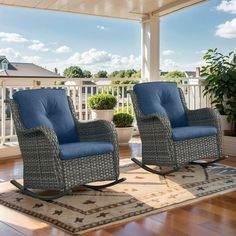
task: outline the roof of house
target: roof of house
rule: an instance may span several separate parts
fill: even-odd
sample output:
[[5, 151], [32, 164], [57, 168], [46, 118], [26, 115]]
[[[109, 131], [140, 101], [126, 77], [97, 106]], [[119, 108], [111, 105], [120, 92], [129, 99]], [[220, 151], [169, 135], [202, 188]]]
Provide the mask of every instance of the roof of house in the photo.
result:
[[[53, 77], [54, 78], [62, 78], [62, 76], [37, 65], [36, 65], [32, 63], [23, 63], [13, 62], [9, 62], [8, 66], [8, 70], [4, 70], [0, 71], [0, 77], [35, 77], [40, 78], [44, 77], [49, 78]], [[0, 57], [0, 63], [3, 59], [4, 61], [4, 58]]]
[[185, 71], [186, 77], [196, 77], [196, 71]]

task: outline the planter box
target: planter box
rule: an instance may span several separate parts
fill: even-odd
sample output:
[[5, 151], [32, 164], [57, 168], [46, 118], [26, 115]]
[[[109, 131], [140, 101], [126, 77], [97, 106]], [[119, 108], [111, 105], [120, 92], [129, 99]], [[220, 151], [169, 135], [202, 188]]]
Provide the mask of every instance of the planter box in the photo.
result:
[[225, 136], [224, 134], [222, 138], [223, 146], [223, 154], [225, 155], [236, 156], [236, 137], [234, 136], [228, 136], [226, 131]]

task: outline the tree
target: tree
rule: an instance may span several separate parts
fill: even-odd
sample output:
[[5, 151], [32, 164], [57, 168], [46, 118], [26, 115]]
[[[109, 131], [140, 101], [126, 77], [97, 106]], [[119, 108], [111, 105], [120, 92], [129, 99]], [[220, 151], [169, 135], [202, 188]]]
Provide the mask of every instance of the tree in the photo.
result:
[[125, 78], [125, 70], [120, 70], [116, 77], [121, 78]]
[[178, 71], [172, 71], [174, 72], [170, 72], [165, 75], [164, 74], [164, 78], [181, 78], [186, 77], [184, 72]]
[[137, 71], [133, 69], [130, 69], [126, 70], [114, 71], [108, 76], [111, 78], [141, 78], [141, 71]]
[[87, 70], [84, 70], [83, 73], [83, 77], [86, 78], [91, 78], [92, 76], [91, 72]]
[[99, 71], [98, 71], [96, 75], [95, 73], [95, 77], [98, 78], [107, 78], [108, 76], [108, 72], [103, 70]]
[[77, 66], [71, 66], [67, 68], [66, 68], [63, 73], [64, 77], [71, 78], [82, 78], [84, 77], [83, 72], [81, 68]]
[[141, 78], [141, 70], [137, 71], [134, 75], [133, 73], [132, 77], [137, 78]]
[[135, 73], [136, 75], [137, 71], [133, 69], [129, 69], [125, 71], [125, 77], [130, 78], [134, 76]]
[[119, 74], [119, 71], [113, 71], [109, 76], [110, 78], [114, 78], [118, 76], [117, 75]]

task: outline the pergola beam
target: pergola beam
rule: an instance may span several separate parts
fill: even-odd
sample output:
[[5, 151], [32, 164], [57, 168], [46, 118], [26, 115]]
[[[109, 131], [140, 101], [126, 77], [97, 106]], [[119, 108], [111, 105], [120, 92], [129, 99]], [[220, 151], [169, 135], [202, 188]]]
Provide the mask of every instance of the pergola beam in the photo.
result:
[[158, 17], [164, 16], [171, 13], [181, 10], [185, 8], [190, 7], [194, 5], [208, 1], [209, 0], [178, 0], [180, 1], [173, 2], [160, 8], [159, 9], [152, 12], [151, 15], [154, 16], [160, 16]]

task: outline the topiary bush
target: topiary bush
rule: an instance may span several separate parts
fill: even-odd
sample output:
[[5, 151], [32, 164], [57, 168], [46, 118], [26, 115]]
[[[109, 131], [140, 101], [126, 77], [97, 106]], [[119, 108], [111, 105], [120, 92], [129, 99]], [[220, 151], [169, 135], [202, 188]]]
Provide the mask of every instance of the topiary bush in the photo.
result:
[[91, 109], [98, 110], [108, 110], [112, 109], [116, 106], [117, 102], [117, 101], [115, 97], [109, 94], [96, 94], [98, 95], [91, 96], [88, 101], [89, 106]]
[[113, 118], [113, 123], [114, 123], [116, 127], [131, 127], [132, 125], [133, 119], [134, 119], [132, 115], [125, 113], [118, 113], [114, 115]]

